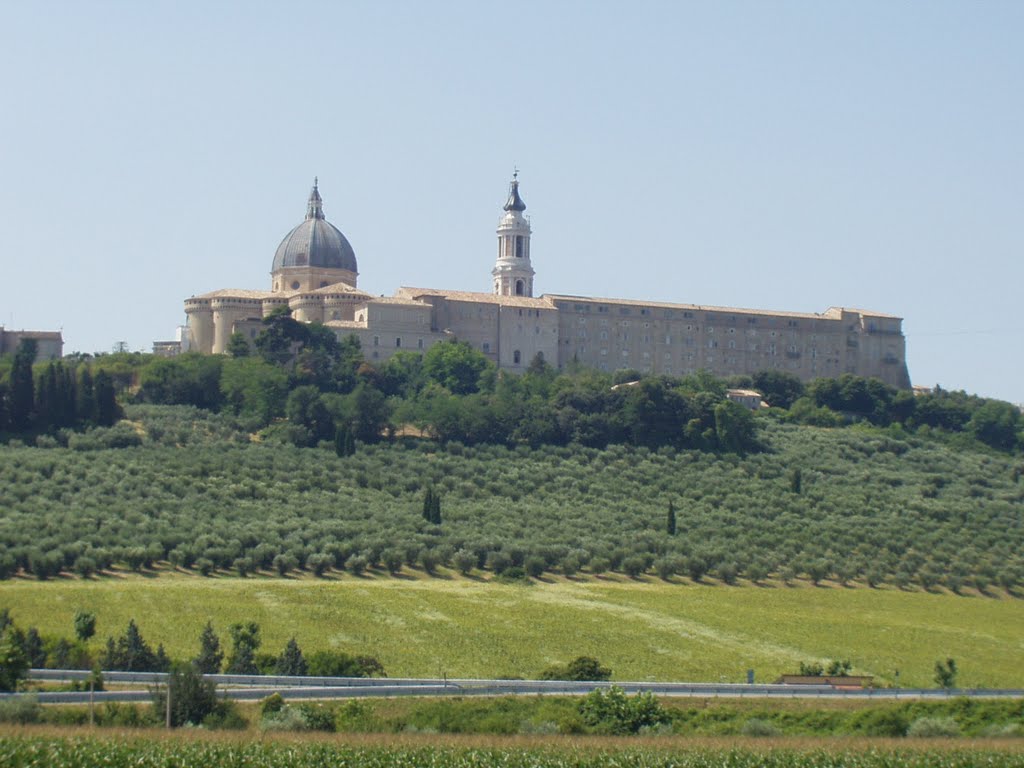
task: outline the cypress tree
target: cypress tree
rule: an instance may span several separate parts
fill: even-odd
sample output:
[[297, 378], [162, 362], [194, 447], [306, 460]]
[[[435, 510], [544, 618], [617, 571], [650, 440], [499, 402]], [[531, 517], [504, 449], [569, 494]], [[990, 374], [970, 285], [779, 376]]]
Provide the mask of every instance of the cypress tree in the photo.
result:
[[223, 656], [220, 646], [220, 641], [213, 629], [211, 622], [207, 622], [200, 636], [200, 652], [193, 661], [199, 671], [204, 674], [215, 674], [220, 672]]
[[57, 379], [55, 363], [50, 362], [39, 376], [35, 386], [35, 399], [34, 408], [36, 428], [44, 431], [56, 426], [56, 414], [58, 410], [57, 397]]
[[75, 409], [78, 422], [84, 425], [92, 424], [96, 418], [96, 404], [91, 366], [81, 365], [78, 370], [78, 384], [76, 390], [76, 404]]
[[436, 525], [440, 525], [442, 521], [441, 512], [441, 496], [435, 492], [433, 493], [432, 504], [431, 522]]
[[94, 394], [96, 421], [98, 426], [113, 426], [120, 414], [116, 401], [116, 397], [112, 378], [106, 370], [100, 370], [96, 375], [94, 381]]
[[22, 339], [15, 354], [10, 375], [9, 409], [8, 416], [11, 429], [16, 432], [27, 431], [31, 425], [35, 398], [35, 387], [32, 368], [37, 352], [37, 345], [35, 339]]
[[284, 650], [275, 663], [274, 673], [278, 675], [291, 676], [301, 676], [306, 674], [308, 668], [307, 663], [294, 637], [292, 637], [287, 644]]
[[6, 431], [10, 426], [8, 414], [9, 404], [9, 388], [5, 382], [0, 382], [0, 432]]
[[676, 535], [677, 529], [677, 523], [675, 510], [673, 502], [670, 499], [668, 506], [666, 528], [668, 535], [672, 536]]
[[425, 492], [423, 502], [423, 506], [422, 515], [427, 522], [433, 522], [434, 512], [434, 492], [432, 487], [428, 487]]
[[260, 674], [255, 662], [255, 655], [261, 643], [259, 625], [254, 622], [232, 624], [229, 629], [232, 638], [233, 646], [232, 654], [225, 671], [230, 674], [242, 674], [251, 675]]
[[345, 457], [353, 455], [355, 451], [354, 437], [349, 426], [344, 424], [337, 427], [335, 433], [334, 443], [336, 455], [340, 457]]

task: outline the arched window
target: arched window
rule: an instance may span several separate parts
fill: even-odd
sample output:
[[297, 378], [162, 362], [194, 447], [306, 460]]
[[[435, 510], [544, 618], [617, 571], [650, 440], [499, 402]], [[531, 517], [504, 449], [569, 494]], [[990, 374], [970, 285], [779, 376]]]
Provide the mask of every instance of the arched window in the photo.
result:
[[524, 255], [524, 237], [521, 235], [517, 235], [515, 238], [515, 258], [522, 258]]
[[515, 285], [515, 295], [519, 296], [523, 296], [525, 291], [525, 285], [523, 279], [517, 279]]
[[521, 354], [520, 350], [514, 350], [513, 355], [513, 364], [517, 365], [521, 364]]

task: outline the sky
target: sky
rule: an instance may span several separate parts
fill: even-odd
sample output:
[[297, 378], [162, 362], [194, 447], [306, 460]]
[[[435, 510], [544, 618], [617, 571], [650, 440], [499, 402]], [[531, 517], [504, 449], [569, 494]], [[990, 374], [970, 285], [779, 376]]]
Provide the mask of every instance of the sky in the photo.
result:
[[0, 323], [10, 329], [63, 330], [66, 353], [109, 351], [120, 342], [145, 352], [184, 323], [183, 299], [219, 288], [266, 288], [277, 243], [304, 217], [307, 195], [316, 175], [327, 216], [353, 243], [364, 291], [390, 296], [400, 285], [489, 291], [498, 216], [516, 167], [531, 220], [535, 291], [820, 313], [832, 305], [868, 309], [902, 316], [912, 381], [1024, 403], [1024, 325], [1019, 314], [1024, 287], [1024, 2], [818, 2], [546, 1], [494, 2], [219, 2], [0, 0]]

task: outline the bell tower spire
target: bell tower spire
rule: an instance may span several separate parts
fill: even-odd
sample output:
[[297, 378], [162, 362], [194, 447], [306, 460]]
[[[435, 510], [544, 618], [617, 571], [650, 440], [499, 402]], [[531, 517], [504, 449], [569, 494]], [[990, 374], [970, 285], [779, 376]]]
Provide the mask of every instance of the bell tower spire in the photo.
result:
[[526, 205], [519, 192], [518, 169], [515, 169], [510, 185], [508, 198], [503, 208], [505, 212], [499, 221], [497, 229], [498, 243], [498, 257], [492, 272], [494, 295], [533, 297], [533, 271], [530, 259], [530, 241], [532, 232], [529, 220], [523, 215]]

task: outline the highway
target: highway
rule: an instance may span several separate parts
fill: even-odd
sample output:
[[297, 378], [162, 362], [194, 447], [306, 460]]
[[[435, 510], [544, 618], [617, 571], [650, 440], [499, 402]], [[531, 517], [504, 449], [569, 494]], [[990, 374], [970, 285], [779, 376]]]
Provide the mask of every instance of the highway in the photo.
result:
[[[595, 682], [475, 679], [360, 678], [299, 676], [255, 676], [218, 674], [205, 677], [217, 684], [220, 696], [238, 700], [259, 700], [276, 692], [286, 699], [323, 699], [412, 696], [581, 695], [615, 685], [630, 694], [644, 691], [661, 696], [704, 698], [834, 698], [877, 699], [941, 699], [953, 697], [991, 698], [1023, 698], [1024, 689], [907, 689], [881, 688], [845, 689], [824, 685], [740, 684], [670, 682]], [[114, 701], [118, 702], [147, 701], [152, 698], [148, 688], [165, 683], [167, 674], [108, 671], [103, 673], [105, 684], [137, 688], [97, 692], [49, 691], [37, 693], [40, 703], [54, 704]], [[89, 671], [32, 669], [27, 677], [32, 681], [58, 683], [89, 680]], [[18, 694], [0, 694], [1, 700]]]

